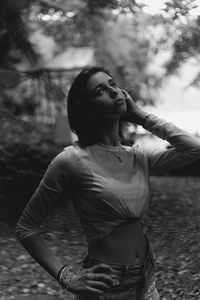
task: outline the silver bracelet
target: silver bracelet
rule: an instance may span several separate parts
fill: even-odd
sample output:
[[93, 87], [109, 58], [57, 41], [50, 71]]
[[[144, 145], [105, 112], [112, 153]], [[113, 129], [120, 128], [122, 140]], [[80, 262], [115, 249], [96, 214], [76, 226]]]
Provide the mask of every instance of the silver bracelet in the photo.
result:
[[72, 267], [70, 266], [66, 266], [61, 269], [61, 272], [59, 272], [58, 283], [64, 288], [68, 290], [69, 290], [69, 285], [70, 281], [74, 275], [73, 270], [72, 272]]

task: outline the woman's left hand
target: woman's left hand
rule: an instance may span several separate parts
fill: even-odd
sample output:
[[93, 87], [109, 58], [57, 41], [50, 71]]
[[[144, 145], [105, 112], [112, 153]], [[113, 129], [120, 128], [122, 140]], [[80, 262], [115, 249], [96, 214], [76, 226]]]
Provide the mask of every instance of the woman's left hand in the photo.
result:
[[145, 112], [141, 109], [138, 106], [134, 101], [130, 95], [126, 90], [121, 90], [125, 97], [126, 102], [127, 106], [127, 109], [125, 114], [123, 117], [124, 120], [126, 121], [133, 122], [139, 125], [144, 125], [145, 122], [148, 115], [149, 114]]

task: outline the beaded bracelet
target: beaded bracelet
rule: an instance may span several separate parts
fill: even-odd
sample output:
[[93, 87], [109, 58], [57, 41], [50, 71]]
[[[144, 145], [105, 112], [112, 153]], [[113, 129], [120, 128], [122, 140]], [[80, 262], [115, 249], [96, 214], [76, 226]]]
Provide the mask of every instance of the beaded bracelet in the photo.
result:
[[60, 285], [68, 290], [69, 289], [69, 285], [70, 281], [74, 275], [73, 271], [72, 273], [72, 268], [70, 265], [69, 267], [65, 266], [63, 267], [62, 267], [58, 273], [58, 282]]
[[60, 275], [62, 271], [66, 266], [64, 265], [59, 271], [57, 275], [57, 279], [59, 282]]

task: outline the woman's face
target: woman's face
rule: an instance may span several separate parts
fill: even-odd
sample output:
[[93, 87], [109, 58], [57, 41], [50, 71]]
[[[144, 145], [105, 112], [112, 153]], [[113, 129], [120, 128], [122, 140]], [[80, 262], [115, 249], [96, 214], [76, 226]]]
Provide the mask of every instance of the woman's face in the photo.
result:
[[119, 116], [123, 115], [126, 111], [126, 103], [124, 95], [120, 88], [115, 83], [114, 79], [107, 74], [103, 72], [98, 72], [89, 78], [87, 85], [87, 90], [89, 94], [90, 100], [90, 105], [92, 106], [92, 110], [98, 115], [109, 117]]

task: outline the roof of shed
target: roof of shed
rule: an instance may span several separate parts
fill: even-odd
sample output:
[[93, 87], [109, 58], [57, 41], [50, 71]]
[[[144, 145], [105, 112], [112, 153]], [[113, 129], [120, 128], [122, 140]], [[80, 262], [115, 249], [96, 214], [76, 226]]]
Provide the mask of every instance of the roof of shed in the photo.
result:
[[86, 67], [86, 66], [94, 64], [95, 60], [95, 51], [93, 48], [89, 47], [71, 47], [67, 49], [67, 50], [56, 56], [52, 59], [46, 62], [42, 67], [42, 68], [55, 69], [64, 69], [68, 70]]

